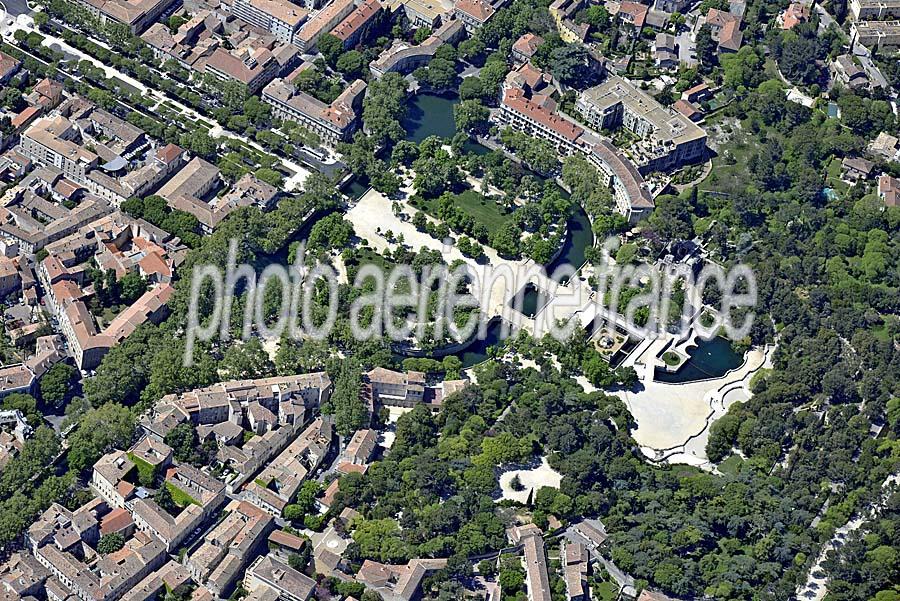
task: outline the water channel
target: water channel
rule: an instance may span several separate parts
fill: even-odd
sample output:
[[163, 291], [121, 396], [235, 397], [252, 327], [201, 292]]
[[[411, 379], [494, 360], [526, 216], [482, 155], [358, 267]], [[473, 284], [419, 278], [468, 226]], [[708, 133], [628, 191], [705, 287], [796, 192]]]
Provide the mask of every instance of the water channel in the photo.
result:
[[[406, 139], [418, 143], [430, 136], [438, 136], [442, 138], [452, 138], [456, 133], [456, 129], [453, 110], [459, 100], [457, 96], [424, 93], [415, 95], [403, 125], [408, 134]], [[562, 251], [546, 268], [547, 273], [552, 275], [556, 268], [565, 264], [571, 265], [577, 269], [584, 264], [586, 251], [593, 243], [593, 235], [589, 219], [585, 211], [579, 205], [568, 222], [568, 232]], [[457, 354], [466, 368], [486, 360], [489, 356], [488, 349], [501, 341], [501, 322], [495, 321], [488, 326], [486, 339], [473, 341], [471, 345]], [[524, 294], [523, 310], [526, 315], [532, 316], [540, 310], [546, 302], [534, 287], [529, 287]], [[486, 146], [470, 140], [463, 147], [465, 151], [484, 154], [490, 151]]]

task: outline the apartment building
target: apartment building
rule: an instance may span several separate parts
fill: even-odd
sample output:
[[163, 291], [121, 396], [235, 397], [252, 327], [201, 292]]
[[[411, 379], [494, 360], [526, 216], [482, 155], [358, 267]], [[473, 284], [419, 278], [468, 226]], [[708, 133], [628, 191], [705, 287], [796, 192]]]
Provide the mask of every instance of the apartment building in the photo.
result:
[[446, 16], [447, 10], [439, 0], [385, 0], [388, 10], [393, 14], [398, 14], [402, 12], [407, 24], [410, 29], [417, 29], [423, 27], [427, 27], [433, 29], [441, 25], [442, 21], [446, 21]]
[[154, 500], [139, 498], [133, 501], [132, 516], [138, 530], [152, 535], [162, 541], [168, 553], [177, 548], [181, 542], [196, 528], [200, 526], [204, 519], [204, 511], [198, 506], [191, 503], [184, 508], [174, 517], [158, 505]]
[[161, 566], [165, 559], [164, 545], [156, 538], [141, 535], [130, 538], [122, 549], [113, 554], [100, 557], [94, 548], [99, 539], [99, 518], [105, 508], [101, 500], [95, 499], [73, 512], [55, 503], [30, 526], [26, 534], [26, 542], [35, 558], [52, 576], [47, 582], [47, 590], [58, 590], [64, 599], [71, 595], [83, 601], [111, 601], [120, 597], [144, 578], [147, 574]]
[[220, 171], [212, 164], [199, 157], [195, 157], [178, 171], [155, 193], [165, 199], [171, 208], [193, 212], [194, 207], [208, 205], [203, 199], [212, 193], [221, 182]]
[[555, 0], [549, 7], [549, 13], [556, 23], [561, 39], [567, 43], [583, 42], [586, 38], [589, 28], [587, 24], [581, 23], [577, 23], [573, 20], [575, 15], [584, 5], [583, 0]]
[[93, 489], [111, 508], [124, 508], [132, 500], [136, 487], [129, 481], [134, 475], [135, 465], [124, 451], [114, 450], [101, 457], [94, 465], [90, 484]]
[[405, 407], [410, 408], [424, 401], [425, 389], [425, 376], [424, 372], [411, 371], [404, 373], [378, 367], [364, 374], [364, 388], [368, 390], [373, 402], [387, 406]]
[[265, 555], [256, 559], [247, 571], [244, 581], [244, 588], [253, 595], [260, 596], [264, 599], [277, 599], [285, 601], [307, 601], [311, 596], [316, 585], [315, 581], [271, 555]]
[[579, 543], [566, 541], [564, 545], [563, 562], [563, 573], [568, 601], [589, 601], [590, 596], [587, 581], [590, 559], [587, 548]]
[[473, 34], [489, 20], [494, 15], [495, 10], [491, 4], [482, 0], [457, 0], [454, 5], [453, 13], [456, 18], [462, 21], [466, 30], [470, 35]]
[[522, 538], [524, 553], [524, 561], [526, 573], [526, 585], [529, 601], [551, 601], [552, 597], [549, 580], [548, 569], [542, 534], [539, 529], [535, 532], [530, 532]]
[[[584, 154], [590, 163], [596, 167], [604, 185], [609, 186], [619, 212], [626, 216], [632, 224], [652, 212], [654, 203], [641, 174], [632, 161], [625, 157], [621, 151], [605, 140], [555, 112], [555, 104], [544, 95], [534, 92], [534, 83], [537, 79], [523, 75], [507, 78], [500, 109], [492, 118], [502, 126], [509, 126], [528, 134], [551, 142], [559, 154], [566, 156], [578, 152]], [[602, 125], [602, 119], [593, 124], [598, 130]]]
[[681, 113], [664, 107], [648, 94], [640, 90], [623, 78], [611, 75], [601, 84], [582, 93], [576, 103], [576, 109], [592, 128], [611, 130], [623, 126], [638, 136], [641, 140], [624, 150], [641, 172], [664, 171], [701, 160], [706, 153], [706, 132]]
[[900, 0], [851, 0], [849, 4], [849, 10], [855, 21], [872, 21], [895, 20], [900, 18]]
[[[253, 175], [248, 173], [243, 176], [225, 193], [206, 202], [194, 194], [183, 194], [185, 187], [195, 183], [194, 175], [185, 179], [171, 195], [166, 197], [172, 208], [188, 212], [196, 217], [204, 234], [211, 234], [220, 223], [234, 211], [242, 207], [256, 206], [264, 210], [269, 209], [279, 193], [278, 189], [271, 185], [258, 179]], [[214, 187], [218, 180], [218, 169], [210, 165], [211, 169], [200, 169], [202, 175], [197, 179], [202, 181], [204, 176], [208, 176], [205, 182]]]
[[512, 55], [514, 60], [521, 63], [528, 62], [535, 54], [540, 46], [545, 41], [542, 37], [532, 33], [525, 33], [512, 45]]
[[517, 87], [504, 88], [500, 109], [495, 118], [502, 126], [508, 126], [552, 143], [558, 154], [565, 156], [573, 154], [577, 149], [579, 140], [584, 132], [583, 128], [573, 122], [563, 118], [548, 108], [544, 96], [534, 95], [528, 99], [525, 91]]
[[295, 36], [308, 17], [308, 11], [286, 0], [234, 0], [232, 7], [232, 14], [242, 20], [250, 24], [272, 33], [278, 41], [284, 44], [293, 44]]
[[184, 592], [191, 581], [190, 574], [186, 568], [173, 560], [169, 560], [163, 567], [149, 574], [122, 597], [120, 601], [156, 601], [162, 593], [167, 593], [171, 592], [177, 594]]
[[377, 445], [378, 435], [377, 431], [370, 429], [363, 429], [355, 432], [351, 438], [341, 456], [341, 460], [347, 463], [355, 465], [364, 465], [368, 463], [372, 456]]
[[[69, 193], [59, 192], [64, 197], [81, 187], [116, 206], [128, 198], [142, 195], [159, 183], [181, 164], [183, 152], [173, 144], [161, 147], [146, 161], [141, 158], [152, 146], [144, 131], [80, 98], [71, 98], [59, 107], [62, 114], [37, 120], [22, 136], [20, 147], [23, 154], [41, 166], [57, 169]], [[132, 170], [129, 165], [138, 161], [144, 163]]]
[[331, 35], [333, 35], [342, 41], [344, 49], [350, 49], [359, 43], [367, 36], [366, 32], [383, 12], [382, 4], [377, 0], [365, 0], [331, 31]]
[[51, 165], [60, 170], [66, 178], [81, 184], [87, 183], [87, 172], [98, 166], [99, 158], [97, 154], [86, 149], [74, 141], [79, 137], [79, 132], [72, 122], [62, 116], [40, 118], [22, 134], [20, 142], [20, 152], [39, 165]]
[[[64, 358], [64, 350], [62, 346], [62, 339], [59, 335], [39, 336], [35, 342], [35, 353], [22, 362], [9, 364], [0, 368], [0, 399], [14, 393], [34, 394], [39, 380], [50, 368]], [[40, 328], [44, 323], [31, 324]], [[16, 426], [16, 435], [20, 434], [20, 428]]]
[[205, 66], [205, 73], [223, 82], [236, 82], [245, 85], [251, 95], [256, 93], [279, 73], [280, 65], [270, 50], [263, 47], [253, 49], [247, 48], [237, 51], [230, 51], [218, 47], [207, 60]]
[[294, 43], [302, 52], [309, 53], [315, 49], [316, 43], [321, 35], [329, 32], [350, 14], [355, 9], [354, 0], [333, 0], [306, 22], [294, 37]]
[[397, 72], [403, 74], [410, 73], [420, 66], [425, 66], [431, 61], [439, 47], [446, 43], [454, 43], [461, 39], [465, 32], [464, 24], [458, 20], [451, 20], [439, 27], [434, 34], [418, 45], [411, 45], [401, 40], [395, 40], [389, 48], [381, 53], [377, 59], [370, 64], [370, 70], [375, 77], [379, 78], [389, 72]]
[[851, 39], [869, 48], [896, 48], [900, 47], [900, 20], [894, 20], [890, 21], [857, 21], [851, 24]]
[[[39, 265], [37, 273], [44, 289], [47, 305], [57, 319], [78, 367], [84, 370], [94, 369], [109, 349], [132, 333], [138, 326], [147, 321], [158, 323], [168, 314], [166, 304], [174, 291], [171, 280], [174, 269], [174, 260], [168, 252], [176, 249], [163, 242], [159, 229], [116, 212], [89, 224], [77, 232], [56, 242], [48, 248], [51, 252]], [[87, 260], [95, 258], [103, 268], [113, 269], [119, 279], [129, 272], [137, 272], [152, 283], [150, 289], [111, 320], [101, 332], [85, 303], [94, 291], [86, 286]]]
[[384, 601], [411, 601], [419, 597], [422, 580], [430, 572], [441, 569], [446, 566], [446, 560], [436, 559], [413, 559], [404, 565], [396, 565], [384, 564], [369, 560], [365, 560], [356, 576], [356, 580], [372, 590], [380, 594]]
[[331, 422], [319, 417], [310, 424], [299, 437], [295, 440], [267, 465], [263, 471], [245, 488], [245, 497], [250, 502], [276, 517], [280, 516], [285, 506], [291, 502], [305, 479], [319, 467], [330, 449], [334, 434]]
[[224, 594], [239, 577], [250, 558], [260, 551], [275, 524], [271, 517], [260, 509], [244, 501], [233, 501], [227, 508], [227, 515], [211, 530], [205, 536], [202, 544], [185, 558], [184, 564], [195, 581], [206, 586], [209, 590], [218, 595]]
[[302, 422], [305, 408], [318, 406], [322, 401], [327, 400], [331, 390], [331, 380], [325, 372], [314, 373], [272, 377], [253, 380], [235, 380], [222, 382], [176, 395], [165, 395], [157, 404], [151, 415], [142, 418], [141, 423], [147, 434], [161, 440], [173, 425], [189, 421], [195, 425], [208, 424], [230, 421], [240, 425], [243, 419], [242, 412], [254, 400], [278, 415], [283, 423]]
[[356, 80], [329, 105], [298, 89], [292, 84], [282, 79], [276, 79], [263, 89], [262, 100], [272, 107], [272, 113], [275, 118], [294, 121], [319, 136], [323, 143], [332, 147], [341, 142], [349, 141], [358, 127], [366, 84], [361, 80]]
[[102, 24], [115, 23], [126, 26], [134, 36], [141, 33], [173, 7], [175, 0], [75, 0], [76, 4], [98, 19]]
[[641, 174], [632, 162], [622, 155], [618, 149], [606, 140], [601, 140], [596, 144], [590, 147], [586, 155], [589, 162], [596, 167], [604, 185], [609, 187], [618, 212], [626, 217], [630, 223], [636, 223], [650, 214], [656, 205]]
[[0, 566], [0, 597], [12, 599], [21, 599], [40, 594], [44, 589], [44, 584], [50, 576], [50, 572], [32, 556], [23, 552], [17, 552], [12, 554], [6, 562]]

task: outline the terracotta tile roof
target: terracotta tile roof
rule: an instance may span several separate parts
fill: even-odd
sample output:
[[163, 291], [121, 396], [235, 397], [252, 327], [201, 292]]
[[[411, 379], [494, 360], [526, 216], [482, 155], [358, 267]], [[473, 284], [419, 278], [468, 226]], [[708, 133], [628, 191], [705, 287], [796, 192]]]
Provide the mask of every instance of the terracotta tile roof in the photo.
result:
[[878, 183], [879, 195], [883, 198], [885, 206], [894, 207], [900, 205], [900, 180], [892, 177], [886, 174], [879, 176]]
[[358, 30], [372, 19], [373, 16], [383, 9], [378, 0], [366, 0], [331, 31], [331, 34], [343, 41], [345, 41]]
[[691, 119], [695, 118], [701, 113], [694, 105], [689, 102], [685, 100], [679, 99], [674, 103], [673, 108], [683, 115]]
[[131, 514], [126, 510], [122, 508], [117, 508], [102, 518], [100, 529], [101, 535], [120, 532], [133, 524]]
[[11, 120], [11, 125], [15, 131], [28, 124], [39, 115], [42, 109], [38, 106], [31, 106], [24, 109]]
[[302, 538], [281, 530], [275, 530], [269, 535], [268, 540], [273, 543], [281, 546], [300, 551], [306, 543], [306, 539]]
[[0, 52], [0, 79], [4, 79], [12, 75], [20, 66], [20, 62], [15, 58], [1, 51]]
[[455, 10], [462, 12], [474, 18], [482, 23], [486, 22], [495, 12], [494, 8], [489, 4], [481, 0], [457, 0], [454, 6]]
[[333, 504], [336, 496], [339, 490], [339, 479], [335, 479], [327, 488], [324, 493], [320, 501], [324, 506], [329, 507]]
[[540, 45], [544, 42], [543, 38], [532, 33], [527, 33], [523, 35], [514, 43], [512, 48], [513, 52], [521, 54], [529, 58], [531, 58], [537, 50]]
[[337, 465], [336, 469], [339, 473], [344, 474], [355, 473], [364, 474], [368, 469], [368, 465], [363, 465], [355, 464], [347, 462], [342, 462]]
[[504, 95], [503, 104], [515, 111], [526, 116], [551, 129], [561, 136], [572, 142], [578, 139], [584, 132], [583, 128], [562, 118], [539, 106], [527, 99], [522, 91], [517, 89], [510, 89]]
[[809, 8], [806, 6], [796, 2], [789, 5], [781, 15], [781, 29], [786, 30], [790, 30], [799, 24], [808, 20], [809, 16]]
[[619, 12], [620, 17], [623, 14], [628, 15], [627, 21], [639, 28], [643, 26], [650, 8], [646, 5], [635, 2], [626, 1], [620, 3]]
[[164, 163], [168, 164], [175, 160], [183, 153], [183, 149], [174, 144], [170, 143], [165, 146], [158, 149], [156, 156], [156, 158]]

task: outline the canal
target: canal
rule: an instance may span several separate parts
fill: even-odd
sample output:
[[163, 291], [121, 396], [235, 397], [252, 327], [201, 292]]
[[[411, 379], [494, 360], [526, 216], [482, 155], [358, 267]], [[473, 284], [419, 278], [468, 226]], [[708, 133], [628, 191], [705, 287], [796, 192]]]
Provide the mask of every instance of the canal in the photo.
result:
[[[414, 96], [403, 125], [407, 133], [407, 140], [418, 143], [430, 136], [436, 136], [447, 139], [451, 138], [457, 133], [454, 116], [454, 106], [460, 102], [458, 96], [424, 93]], [[544, 268], [551, 276], [558, 267], [569, 264], [577, 269], [584, 265], [586, 252], [595, 242], [589, 218], [581, 206], [577, 206], [567, 224], [567, 235], [561, 253]], [[476, 340], [464, 350], [456, 354], [461, 360], [464, 367], [470, 367], [489, 358], [489, 349], [501, 342], [501, 322], [495, 321], [488, 326], [486, 339]], [[525, 290], [523, 312], [531, 317], [540, 310], [547, 301], [533, 286]], [[462, 148], [467, 152], [486, 155], [491, 149], [470, 139]], [[560, 187], [560, 192], [568, 198], [568, 193]], [[354, 193], [363, 193], [354, 189]]]

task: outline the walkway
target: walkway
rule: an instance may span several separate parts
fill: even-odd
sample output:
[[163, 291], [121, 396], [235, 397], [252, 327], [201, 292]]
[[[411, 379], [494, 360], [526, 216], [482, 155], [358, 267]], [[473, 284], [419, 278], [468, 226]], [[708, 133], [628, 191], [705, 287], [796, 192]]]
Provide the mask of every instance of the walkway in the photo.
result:
[[[414, 249], [425, 248], [441, 252], [446, 263], [462, 260], [470, 269], [477, 283], [475, 295], [479, 298], [483, 314], [489, 318], [500, 317], [517, 328], [522, 328], [540, 338], [559, 320], [568, 320], [575, 315], [586, 328], [598, 317], [615, 321], [632, 336], [640, 338], [644, 334], [637, 328], [624, 322], [624, 318], [596, 302], [595, 293], [586, 283], [586, 277], [575, 277], [563, 285], [548, 277], [543, 266], [530, 259], [511, 260], [502, 257], [491, 247], [484, 247], [485, 262], [480, 263], [462, 254], [455, 245], [446, 245], [422, 231], [417, 230], [410, 220], [414, 211], [403, 202], [402, 219], [393, 213], [392, 206], [395, 201], [370, 188], [347, 212], [347, 217], [353, 225], [356, 235], [366, 239], [376, 251], [382, 253], [397, 245], [387, 240], [386, 233], [390, 231], [396, 239], [402, 234], [404, 244]], [[532, 319], [512, 308], [510, 303], [523, 287], [530, 283], [553, 299]], [[412, 190], [406, 186], [402, 191], [411, 196]]]
[[[638, 426], [632, 433], [644, 454], [657, 461], [668, 460], [700, 466], [708, 463], [705, 453], [709, 425], [724, 414], [732, 403], [749, 398], [749, 382], [753, 374], [769, 363], [774, 346], [761, 350], [749, 350], [743, 365], [719, 378], [685, 383], [667, 383], [644, 379], [642, 389], [637, 392], [625, 390], [612, 392], [624, 400]], [[634, 361], [635, 365], [647, 366], [647, 370], [654, 366], [659, 349], [656, 343], [647, 345], [645, 351]], [[735, 393], [734, 390], [742, 390], [744, 394]]]
[[821, 568], [829, 552], [844, 544], [851, 533], [859, 528], [866, 522], [875, 518], [883, 507], [888, 497], [888, 488], [892, 485], [900, 483], [900, 474], [894, 474], [887, 477], [882, 486], [884, 492], [879, 500], [868, 507], [861, 516], [856, 517], [837, 529], [832, 537], [823, 547], [815, 562], [810, 569], [806, 582], [796, 590], [795, 601], [822, 601], [827, 593], [827, 579]]
[[[208, 118], [176, 99], [171, 98], [154, 89], [147, 86], [135, 78], [97, 60], [86, 53], [68, 44], [65, 40], [50, 33], [41, 33], [44, 38], [42, 45], [55, 50], [60, 51], [76, 56], [81, 60], [85, 60], [104, 71], [106, 78], [116, 78], [139, 90], [146, 96], [156, 101], [158, 105], [164, 102], [168, 105], [173, 107], [194, 121], [209, 122]], [[294, 174], [285, 179], [284, 187], [288, 191], [299, 190], [311, 171], [292, 160], [278, 157], [285, 170]], [[230, 138], [238, 140], [258, 151], [267, 154], [271, 153], [260, 145], [256, 141], [216, 125], [209, 131], [209, 135], [214, 138]], [[20, 18], [9, 30], [23, 29], [27, 32], [37, 31], [31, 18]], [[92, 39], [96, 44], [100, 42]]]

